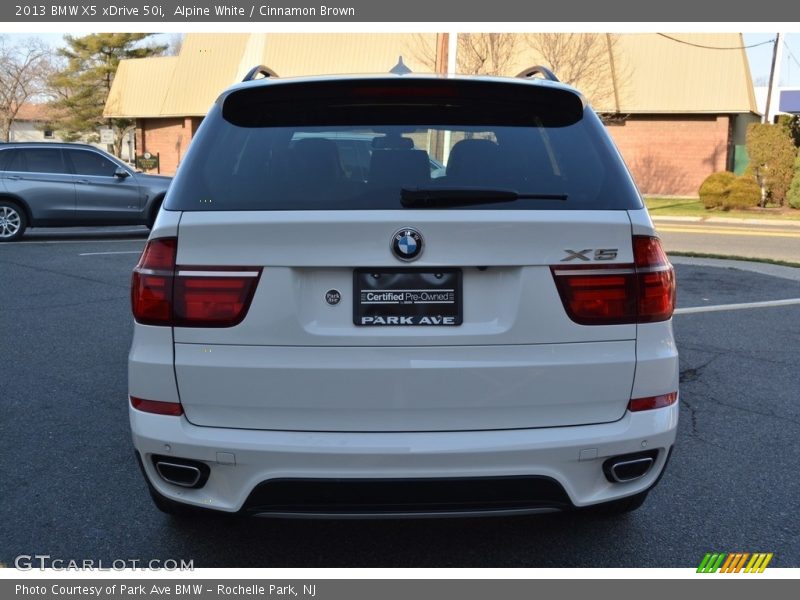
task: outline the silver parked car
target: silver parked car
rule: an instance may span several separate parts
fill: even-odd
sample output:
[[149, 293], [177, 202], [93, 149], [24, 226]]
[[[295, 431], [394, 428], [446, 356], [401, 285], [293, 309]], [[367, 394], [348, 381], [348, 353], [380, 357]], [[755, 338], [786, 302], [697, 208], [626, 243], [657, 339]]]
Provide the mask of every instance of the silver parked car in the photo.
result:
[[0, 145], [0, 242], [20, 240], [27, 227], [87, 226], [92, 225], [152, 225], [172, 177], [149, 175], [137, 172], [116, 158], [90, 145], [63, 143], [10, 143]]

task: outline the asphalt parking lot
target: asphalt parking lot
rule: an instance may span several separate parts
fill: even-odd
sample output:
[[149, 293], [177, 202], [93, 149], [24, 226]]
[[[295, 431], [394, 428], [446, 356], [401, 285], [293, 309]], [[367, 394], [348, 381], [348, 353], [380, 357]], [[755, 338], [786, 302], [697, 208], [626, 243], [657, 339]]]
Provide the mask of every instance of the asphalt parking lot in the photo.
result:
[[173, 521], [153, 508], [134, 461], [127, 421], [126, 360], [132, 329], [129, 307], [129, 277], [144, 242], [144, 233], [136, 229], [101, 233], [60, 232], [28, 236], [25, 243], [0, 245], [0, 482], [0, 562], [11, 565], [18, 554], [46, 554], [67, 560], [193, 559], [195, 567], [695, 567], [707, 551], [775, 552], [771, 567], [800, 567], [800, 443], [800, 304], [726, 310], [707, 310], [720, 305], [800, 298], [800, 276], [786, 268], [773, 271], [780, 276], [723, 267], [717, 263], [677, 264], [680, 308], [703, 307], [703, 312], [685, 312], [674, 319], [681, 356], [681, 421], [677, 447], [664, 478], [641, 509], [623, 518], [603, 519], [571, 514], [522, 518], [384, 521], [213, 520]]

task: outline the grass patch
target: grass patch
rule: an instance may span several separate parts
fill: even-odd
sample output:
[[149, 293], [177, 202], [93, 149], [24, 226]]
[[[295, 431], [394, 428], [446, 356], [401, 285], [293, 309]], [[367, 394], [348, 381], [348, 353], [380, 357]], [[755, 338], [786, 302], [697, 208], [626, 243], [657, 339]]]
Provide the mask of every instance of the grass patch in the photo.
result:
[[644, 202], [652, 216], [683, 216], [707, 218], [712, 217], [722, 217], [742, 219], [756, 219], [800, 221], [800, 210], [788, 208], [757, 208], [746, 210], [732, 210], [728, 211], [716, 210], [707, 210], [699, 199], [693, 198], [647, 197]]
[[704, 253], [680, 251], [668, 252], [669, 255], [697, 258], [706, 258], [743, 261], [751, 262], [764, 263], [773, 265], [800, 268], [800, 263], [773, 259], [748, 257], [733, 255], [727, 255], [711, 253]]
[[701, 201], [695, 198], [668, 198], [654, 197], [652, 198], [645, 198], [645, 203], [650, 213], [655, 216], [708, 216], [713, 211], [707, 211]]

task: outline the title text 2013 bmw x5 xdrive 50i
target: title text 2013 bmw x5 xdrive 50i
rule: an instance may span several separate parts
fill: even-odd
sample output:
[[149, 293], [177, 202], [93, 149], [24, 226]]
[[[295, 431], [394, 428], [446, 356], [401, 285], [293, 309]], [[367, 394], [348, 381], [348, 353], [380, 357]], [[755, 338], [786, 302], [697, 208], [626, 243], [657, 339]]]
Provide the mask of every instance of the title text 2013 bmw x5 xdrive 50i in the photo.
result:
[[[675, 439], [678, 416], [678, 362], [671, 321], [675, 296], [674, 274], [632, 180], [601, 122], [578, 91], [559, 83], [547, 70], [536, 68], [519, 78], [392, 76], [325, 77], [247, 81], [224, 91], [205, 119], [180, 168], [132, 277], [135, 329], [129, 364], [130, 419], [136, 453], [156, 505], [170, 514], [200, 508], [230, 513], [315, 516], [513, 514], [591, 507], [611, 514], [636, 509], [661, 476]], [[345, 170], [335, 139], [355, 135], [373, 135], [368, 172]], [[444, 165], [444, 173], [431, 174], [431, 158]]]

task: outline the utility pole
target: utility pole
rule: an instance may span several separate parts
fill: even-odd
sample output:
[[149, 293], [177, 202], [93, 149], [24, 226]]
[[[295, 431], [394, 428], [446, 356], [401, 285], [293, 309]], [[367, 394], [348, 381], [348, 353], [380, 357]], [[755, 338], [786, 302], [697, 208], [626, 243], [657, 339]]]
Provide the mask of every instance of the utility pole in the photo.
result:
[[456, 74], [457, 47], [458, 35], [456, 32], [436, 33], [436, 55], [434, 71], [438, 74]]
[[435, 59], [434, 72], [438, 74], [447, 74], [448, 57], [449, 37], [449, 33], [436, 33], [436, 54]]
[[[457, 62], [457, 46], [458, 34], [455, 32], [451, 32], [447, 35], [447, 51], [446, 72], [452, 75], [456, 74]], [[446, 165], [448, 161], [451, 147], [451, 140], [452, 132], [448, 129], [444, 134], [443, 147], [442, 162]]]
[[[455, 74], [457, 62], [457, 45], [458, 37], [456, 32], [436, 33], [436, 55], [434, 69], [435, 73], [443, 76], [449, 74]], [[429, 137], [429, 153], [446, 164], [449, 156], [451, 137], [451, 131], [448, 130], [443, 132], [438, 131]]]
[[615, 106], [615, 112], [618, 116], [620, 112], [620, 105], [614, 57], [614, 51], [610, 33], [606, 33], [606, 42], [609, 59], [610, 72], [613, 90]]
[[[434, 71], [438, 75], [447, 75], [448, 69], [449, 33], [436, 33]], [[443, 132], [438, 130], [434, 131], [429, 131], [428, 140], [428, 151], [431, 156], [443, 162], [443, 158], [445, 153], [445, 142]]]
[[780, 72], [783, 50], [782, 37], [783, 33], [777, 33], [774, 46], [769, 79], [765, 111], [762, 122], [765, 123], [772, 123], [771, 113], [773, 96], [777, 91], [775, 88], [779, 87]]
[[448, 35], [448, 44], [447, 67], [447, 72], [455, 75], [457, 67], [457, 56], [458, 32], [450, 32]]

